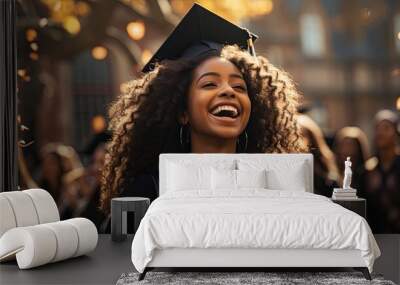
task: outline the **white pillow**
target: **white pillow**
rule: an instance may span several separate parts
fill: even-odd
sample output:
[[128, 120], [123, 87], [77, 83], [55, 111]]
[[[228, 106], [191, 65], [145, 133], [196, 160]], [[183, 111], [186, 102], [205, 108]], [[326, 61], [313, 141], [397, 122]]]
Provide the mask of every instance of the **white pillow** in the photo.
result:
[[212, 168], [211, 172], [212, 190], [231, 190], [229, 191], [237, 190], [243, 188], [267, 188], [266, 171], [265, 169], [261, 170], [230, 170], [218, 169]]
[[166, 162], [166, 191], [204, 190], [210, 191], [212, 190], [211, 179], [211, 168], [231, 170], [236, 169], [236, 160], [228, 159], [210, 160], [205, 157], [202, 159], [174, 159]]
[[267, 171], [264, 169], [260, 170], [236, 170], [236, 174], [237, 188], [267, 188]]
[[170, 162], [169, 162], [167, 171], [168, 175], [167, 180], [167, 191], [181, 191], [190, 190], [197, 189], [195, 190], [206, 189], [211, 189], [211, 167], [187, 166]]
[[306, 191], [308, 183], [310, 183], [308, 180], [307, 163], [303, 160], [281, 160], [269, 161], [269, 162], [257, 160], [238, 160], [238, 168], [241, 170], [259, 170], [266, 169], [266, 174], [267, 188], [273, 190]]
[[292, 170], [286, 173], [280, 170], [276, 169], [269, 170], [267, 173], [268, 189], [278, 190], [301, 191], [305, 192], [307, 183], [305, 171], [304, 167], [304, 163], [302, 164], [294, 164]]
[[233, 191], [231, 190], [236, 190], [237, 188], [236, 170], [224, 169], [220, 169], [212, 168], [211, 173], [212, 189], [215, 190], [221, 189], [228, 190]]

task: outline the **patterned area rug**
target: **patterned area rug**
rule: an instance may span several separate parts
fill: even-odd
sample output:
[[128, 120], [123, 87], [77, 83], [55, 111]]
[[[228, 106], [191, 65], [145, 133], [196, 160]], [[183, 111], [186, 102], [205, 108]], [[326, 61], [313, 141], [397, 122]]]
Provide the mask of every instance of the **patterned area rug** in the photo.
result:
[[375, 284], [396, 285], [392, 281], [384, 280], [382, 276], [372, 274], [373, 281], [366, 280], [361, 272], [148, 272], [144, 280], [138, 281], [139, 273], [134, 273], [122, 274], [116, 285], [151, 284], [177, 284], [181, 285], [186, 284], [221, 284], [225, 285], [240, 284], [269, 284], [278, 285], [282, 284], [286, 285], [299, 284], [326, 284], [330, 285], [359, 284]]

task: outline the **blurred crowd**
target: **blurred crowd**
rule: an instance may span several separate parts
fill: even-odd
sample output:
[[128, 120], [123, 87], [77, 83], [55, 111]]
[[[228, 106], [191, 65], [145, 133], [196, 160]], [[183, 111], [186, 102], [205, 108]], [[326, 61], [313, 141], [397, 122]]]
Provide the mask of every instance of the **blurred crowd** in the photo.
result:
[[331, 197], [333, 188], [342, 186], [344, 171], [344, 161], [350, 156], [352, 163], [352, 180], [351, 187], [357, 189], [357, 196], [367, 200], [367, 219], [373, 233], [400, 233], [400, 159], [399, 140], [400, 134], [398, 114], [389, 110], [381, 110], [376, 114], [373, 122], [374, 126], [374, 135], [371, 142], [373, 153], [371, 153], [370, 144], [365, 133], [359, 127], [345, 127], [337, 131], [330, 146], [327, 142], [322, 131], [312, 119], [305, 115], [300, 116], [299, 121], [303, 135], [314, 157], [314, 193]]
[[[344, 162], [347, 157], [351, 157], [353, 174], [351, 186], [357, 190], [357, 196], [367, 199], [367, 219], [374, 233], [400, 233], [400, 153], [398, 144], [400, 135], [398, 114], [388, 110], [382, 110], [376, 114], [374, 121], [374, 133], [373, 140], [369, 142], [365, 133], [358, 127], [346, 127], [337, 131], [330, 145], [319, 127], [308, 115], [300, 115], [299, 121], [304, 139], [314, 157], [314, 192], [331, 198], [333, 188], [342, 186], [344, 167]], [[100, 190], [100, 177], [105, 155], [105, 144], [110, 138], [108, 134], [102, 133], [96, 137], [86, 151], [90, 161], [83, 167], [80, 157], [72, 147], [59, 144], [47, 144], [41, 151], [41, 166], [38, 181], [39, 187], [48, 190], [54, 198], [60, 210], [61, 219], [66, 219], [74, 217], [87, 217], [95, 223], [100, 232], [105, 230], [110, 217], [105, 217], [99, 208]], [[373, 153], [369, 145], [373, 146]]]
[[80, 157], [75, 149], [70, 146], [57, 143], [51, 143], [44, 146], [40, 152], [41, 167], [37, 177], [37, 182], [39, 187], [47, 190], [55, 200], [60, 212], [60, 217], [62, 220], [76, 217], [84, 217], [90, 219], [96, 226], [100, 232], [104, 231], [107, 220], [103, 213], [99, 208], [101, 171], [104, 163], [106, 142], [111, 136], [106, 133], [96, 134], [91, 143], [81, 155], [90, 158], [85, 168]]

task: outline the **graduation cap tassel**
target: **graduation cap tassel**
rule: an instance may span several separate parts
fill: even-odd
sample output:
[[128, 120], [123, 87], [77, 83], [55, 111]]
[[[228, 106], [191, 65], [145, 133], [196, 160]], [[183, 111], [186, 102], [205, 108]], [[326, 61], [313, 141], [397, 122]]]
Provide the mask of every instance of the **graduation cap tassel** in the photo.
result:
[[252, 34], [246, 29], [248, 33], [249, 37], [247, 41], [248, 45], [249, 53], [253, 56], [257, 63], [258, 63], [258, 59], [255, 51], [254, 44], [252, 38]]
[[255, 50], [253, 42], [251, 36], [248, 40], [249, 51], [250, 53], [254, 58], [258, 65], [259, 62], [255, 51]]
[[251, 36], [248, 40], [248, 45], [250, 54], [255, 57], [256, 57], [256, 55], [253, 42], [251, 38]]

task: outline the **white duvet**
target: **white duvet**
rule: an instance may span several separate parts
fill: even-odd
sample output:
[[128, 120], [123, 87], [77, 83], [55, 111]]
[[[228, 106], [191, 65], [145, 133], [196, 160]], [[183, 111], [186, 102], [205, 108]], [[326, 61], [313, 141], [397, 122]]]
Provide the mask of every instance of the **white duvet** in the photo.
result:
[[174, 192], [165, 194], [153, 202], [141, 222], [132, 244], [132, 261], [136, 269], [141, 273], [152, 258], [155, 249], [176, 248], [258, 248], [345, 249], [359, 249], [367, 267], [371, 273], [374, 261], [380, 255], [380, 251], [369, 227], [364, 218], [334, 203], [325, 197], [309, 193], [296, 191], [283, 191], [259, 189], [250, 189], [247, 191], [221, 192], [218, 197], [195, 191]]

